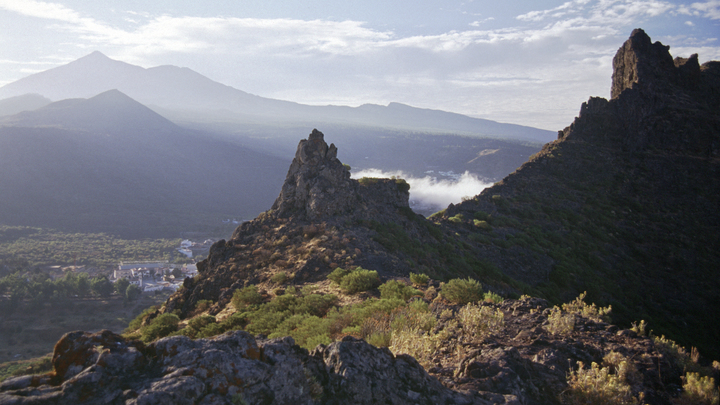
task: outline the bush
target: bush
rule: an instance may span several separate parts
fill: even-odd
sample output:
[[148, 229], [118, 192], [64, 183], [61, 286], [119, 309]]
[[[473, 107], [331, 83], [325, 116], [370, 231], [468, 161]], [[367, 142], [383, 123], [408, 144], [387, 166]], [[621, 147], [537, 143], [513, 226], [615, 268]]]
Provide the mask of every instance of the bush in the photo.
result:
[[179, 317], [173, 314], [165, 313], [155, 318], [151, 323], [140, 330], [141, 340], [146, 343], [149, 343], [160, 338], [167, 336], [178, 330]]
[[718, 405], [720, 402], [720, 394], [715, 384], [714, 378], [708, 377], [700, 377], [699, 373], [688, 372], [684, 378], [683, 392], [679, 399], [674, 403], [681, 405], [689, 404], [706, 405]]
[[147, 308], [137, 315], [134, 319], [129, 322], [128, 326], [123, 333], [129, 333], [133, 332], [137, 330], [141, 327], [144, 318], [158, 310], [160, 306], [153, 306], [148, 308]]
[[126, 297], [128, 301], [133, 301], [139, 297], [142, 294], [142, 290], [138, 285], [134, 284], [130, 284], [127, 288], [125, 294]]
[[472, 304], [468, 304], [458, 311], [458, 319], [463, 328], [464, 333], [471, 333], [473, 336], [477, 336], [481, 339], [491, 334], [500, 331], [504, 325], [504, 314], [498, 309], [494, 310], [488, 306], [480, 306]]
[[258, 291], [256, 285], [251, 285], [241, 289], [237, 289], [234, 293], [231, 302], [236, 310], [241, 310], [250, 305], [256, 305], [261, 304], [264, 300], [262, 296]]
[[380, 283], [377, 271], [362, 269], [359, 268], [343, 277], [339, 287], [347, 294], [352, 294], [364, 291], [377, 287]]
[[417, 274], [410, 272], [409, 277], [413, 285], [419, 286], [423, 286], [428, 284], [429, 280], [429, 276], [423, 273], [419, 274]]
[[338, 267], [326, 277], [336, 284], [339, 285], [344, 277], [352, 271], [348, 270]]
[[[576, 371], [572, 371], [568, 377], [568, 383], [569, 387], [562, 397], [564, 404], [573, 405], [595, 405], [616, 404], [621, 405], [638, 404], [642, 403], [643, 394], [641, 392], [639, 396], [640, 402], [632, 393], [631, 387], [622, 372], [611, 374], [611, 367], [602, 367], [593, 362], [589, 369], [585, 369], [583, 362], [578, 362], [580, 368]], [[628, 366], [628, 361], [624, 361], [618, 366], [622, 369]]]
[[482, 300], [484, 297], [482, 286], [478, 281], [469, 278], [465, 280], [461, 279], [453, 279], [446, 283], [441, 288], [441, 296], [451, 302], [461, 305]]
[[568, 333], [573, 331], [575, 326], [575, 315], [571, 313], [564, 313], [561, 309], [556, 306], [552, 308], [550, 315], [548, 317], [549, 324], [544, 328], [548, 331], [553, 334], [563, 334]]
[[497, 304], [503, 302], [504, 298], [497, 294], [492, 292], [488, 292], [484, 294], [484, 301]]
[[276, 274], [272, 276], [270, 280], [274, 283], [277, 284], [284, 284], [289, 278], [289, 277], [285, 271], [277, 273]]
[[464, 219], [464, 215], [462, 214], [458, 214], [454, 216], [447, 219], [454, 223], [462, 223]]
[[381, 298], [388, 298], [386, 299], [395, 298], [400, 299], [406, 301], [414, 296], [420, 296], [423, 294], [421, 292], [400, 282], [396, 280], [390, 280], [378, 287], [381, 294]]

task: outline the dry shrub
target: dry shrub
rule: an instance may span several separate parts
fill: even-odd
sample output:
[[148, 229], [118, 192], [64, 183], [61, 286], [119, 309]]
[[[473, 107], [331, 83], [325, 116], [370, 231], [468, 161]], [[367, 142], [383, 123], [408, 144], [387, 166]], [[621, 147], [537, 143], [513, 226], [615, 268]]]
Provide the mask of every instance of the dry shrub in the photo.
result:
[[590, 368], [585, 369], [583, 362], [578, 362], [579, 367], [578, 371], [572, 371], [568, 377], [568, 388], [562, 395], [562, 403], [570, 405], [603, 405], [607, 404], [628, 405], [642, 404], [643, 393], [639, 393], [638, 397], [633, 395], [631, 387], [626, 378], [631, 366], [627, 360], [621, 360], [616, 367], [616, 373], [611, 373], [612, 367], [601, 367], [596, 363], [592, 363]]
[[682, 395], [674, 401], [675, 404], [682, 405], [718, 405], [720, 402], [720, 393], [715, 384], [714, 378], [708, 377], [700, 377], [699, 373], [688, 372], [683, 378], [684, 382]]
[[491, 334], [499, 332], [504, 326], [504, 313], [498, 309], [494, 309], [488, 306], [481, 306], [473, 304], [469, 304], [458, 310], [458, 319], [463, 329], [464, 333], [469, 333], [481, 339], [485, 338]]

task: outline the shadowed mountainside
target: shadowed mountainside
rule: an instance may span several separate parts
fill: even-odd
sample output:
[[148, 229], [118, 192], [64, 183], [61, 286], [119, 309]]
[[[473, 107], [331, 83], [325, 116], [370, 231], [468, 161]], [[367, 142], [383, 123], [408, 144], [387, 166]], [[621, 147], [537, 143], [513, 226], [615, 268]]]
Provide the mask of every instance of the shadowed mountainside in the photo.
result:
[[99, 231], [134, 237], [165, 236], [188, 230], [205, 229], [226, 218], [255, 216], [271, 202], [278, 190], [269, 185], [279, 183], [282, 178], [282, 160], [202, 133], [181, 128], [118, 91], [112, 90], [89, 99], [69, 99], [4, 118], [0, 130], [0, 188], [4, 191], [0, 206], [0, 222], [10, 225], [29, 225], [77, 231]]

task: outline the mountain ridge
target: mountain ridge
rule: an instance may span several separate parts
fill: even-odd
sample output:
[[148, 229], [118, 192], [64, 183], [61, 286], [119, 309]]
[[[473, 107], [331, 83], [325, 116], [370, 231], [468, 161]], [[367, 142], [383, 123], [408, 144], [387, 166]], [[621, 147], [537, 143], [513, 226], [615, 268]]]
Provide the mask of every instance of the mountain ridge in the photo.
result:
[[[379, 126], [389, 126], [395, 128], [411, 128], [530, 140], [543, 143], [552, 139], [552, 131], [511, 124], [507, 124], [435, 110], [419, 109], [407, 106], [404, 113], [407, 117], [401, 120], [391, 112], [397, 110], [397, 103], [392, 103], [388, 106], [367, 107], [315, 106], [260, 97], [211, 80], [190, 69], [166, 65], [146, 69], [111, 59], [97, 51], [68, 64], [37, 73], [0, 87], [0, 99], [30, 93], [43, 94], [53, 100], [72, 98], [88, 98], [114, 88], [119, 90], [143, 104], [161, 110], [173, 110], [175, 115], [189, 119], [182, 111], [192, 110], [205, 116], [218, 115], [240, 123], [256, 120], [319, 126], [325, 123], [349, 123], [372, 126], [374, 121]], [[430, 112], [435, 116], [432, 120], [423, 116]], [[438, 125], [438, 116], [442, 116], [442, 125]]]

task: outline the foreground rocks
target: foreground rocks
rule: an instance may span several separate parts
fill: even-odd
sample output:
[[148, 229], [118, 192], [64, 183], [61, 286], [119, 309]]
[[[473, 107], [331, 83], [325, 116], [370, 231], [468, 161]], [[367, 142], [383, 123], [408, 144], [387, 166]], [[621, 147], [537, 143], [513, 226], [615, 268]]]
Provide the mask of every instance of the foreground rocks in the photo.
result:
[[395, 356], [386, 349], [379, 349], [360, 340], [349, 337], [325, 347], [320, 346], [311, 353], [295, 345], [292, 338], [266, 340], [254, 338], [244, 331], [228, 332], [216, 338], [192, 340], [183, 336], [165, 338], [147, 346], [137, 341], [128, 341], [108, 330], [93, 334], [78, 332], [67, 333], [58, 343], [53, 358], [55, 371], [49, 375], [20, 377], [6, 381], [0, 387], [0, 404], [270, 404], [352, 403], [357, 404], [391, 403], [398, 404], [479, 404], [484, 402], [446, 388], [424, 370], [412, 357], [405, 355]]
[[240, 331], [229, 332], [211, 339], [192, 340], [184, 336], [166, 337], [148, 345], [126, 339], [109, 331], [92, 334], [81, 332], [68, 333], [57, 343], [53, 357], [54, 372], [40, 376], [25, 376], [5, 381], [0, 386], [0, 404], [342, 404], [559, 404], [568, 387], [567, 375], [580, 364], [602, 363], [605, 356], [614, 352], [630, 360], [634, 370], [632, 395], [643, 393], [647, 404], [669, 404], [680, 388], [683, 366], [651, 339], [597, 320], [573, 314], [574, 327], [560, 333], [549, 332], [552, 311], [544, 300], [526, 297], [520, 300], [507, 300], [500, 304], [480, 304], [504, 315], [503, 327], [487, 335], [457, 328], [458, 307], [437, 300], [432, 306], [433, 312], [442, 313], [433, 333], [446, 330], [441, 343], [430, 353], [419, 357], [428, 371], [414, 358], [406, 354], [395, 355], [386, 348], [377, 348], [349, 335], [327, 346], [321, 345], [310, 352], [295, 345], [292, 338], [265, 339]]

